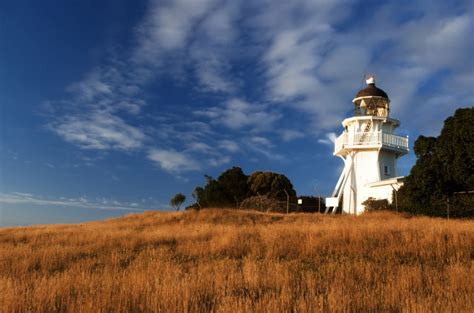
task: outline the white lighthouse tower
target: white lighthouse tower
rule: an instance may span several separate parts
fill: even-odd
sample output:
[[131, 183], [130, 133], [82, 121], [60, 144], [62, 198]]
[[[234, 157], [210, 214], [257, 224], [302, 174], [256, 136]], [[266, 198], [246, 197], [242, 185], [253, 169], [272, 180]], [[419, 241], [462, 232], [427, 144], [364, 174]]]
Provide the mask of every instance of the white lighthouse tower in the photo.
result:
[[370, 197], [376, 199], [387, 199], [390, 203], [392, 199], [392, 193], [401, 186], [403, 177], [397, 177], [396, 168], [397, 159], [408, 152], [408, 138], [395, 135], [394, 130], [400, 125], [400, 121], [389, 117], [390, 101], [386, 93], [375, 86], [375, 80], [373, 76], [369, 76], [366, 81], [367, 87], [359, 91], [353, 100], [354, 106], [354, 116], [345, 119], [342, 123], [345, 131], [336, 139], [334, 154], [342, 158], [345, 165], [331, 198], [326, 198], [327, 213], [337, 213], [361, 214], [366, 209], [362, 203]]

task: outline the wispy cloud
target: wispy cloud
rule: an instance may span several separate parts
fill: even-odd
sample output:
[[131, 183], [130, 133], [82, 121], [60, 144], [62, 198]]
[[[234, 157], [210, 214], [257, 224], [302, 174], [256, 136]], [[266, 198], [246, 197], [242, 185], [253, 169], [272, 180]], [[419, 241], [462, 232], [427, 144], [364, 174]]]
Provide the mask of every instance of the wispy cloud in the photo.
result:
[[96, 69], [86, 75], [81, 81], [71, 84], [68, 88], [68, 90], [78, 95], [82, 100], [89, 101], [95, 100], [98, 96], [110, 95], [112, 92], [112, 88], [111, 83], [103, 80], [105, 78], [103, 74], [100, 70]]
[[256, 145], [262, 146], [268, 148], [272, 148], [274, 145], [266, 138], [258, 136], [255, 136], [250, 138], [250, 142], [251, 142]]
[[[442, 116], [450, 115], [460, 99], [446, 98], [446, 94], [462, 95], [464, 103], [474, 102], [471, 86], [474, 82], [472, 54], [474, 43], [468, 39], [474, 23], [463, 1], [453, 4], [418, 1], [400, 8], [396, 0], [374, 4], [370, 18], [355, 15], [361, 10], [353, 10], [358, 2], [345, 0], [327, 1], [300, 0], [288, 2], [265, 0], [250, 4], [239, 1], [194, 0], [162, 1], [154, 0], [149, 2], [145, 15], [135, 28], [133, 46], [107, 63], [92, 69], [81, 79], [69, 86], [70, 97], [51, 106], [49, 128], [65, 140], [83, 149], [107, 151], [119, 150], [126, 151], [142, 149], [158, 167], [168, 172], [191, 171], [222, 165], [232, 160], [233, 154], [252, 151], [271, 159], [284, 159], [274, 141], [288, 142], [308, 135], [320, 137], [317, 142], [330, 145], [342, 117], [352, 110], [351, 98], [360, 86], [364, 72], [374, 73], [392, 100], [391, 114], [422, 130], [434, 132], [441, 126]], [[148, 86], [160, 79], [175, 80], [192, 92], [209, 97], [202, 103], [183, 103], [191, 114], [175, 112], [165, 103], [147, 103]], [[441, 82], [427, 94], [422, 87], [434, 77]], [[421, 112], [437, 106], [435, 123]], [[294, 115], [303, 116], [308, 125], [302, 133], [301, 118], [286, 118]], [[410, 119], [414, 113], [421, 118], [415, 122]], [[267, 139], [268, 143], [254, 141], [259, 137]]]
[[226, 2], [219, 2], [214, 0], [180, 1], [166, 3], [161, 1], [151, 1], [149, 11], [138, 27], [138, 45], [133, 54], [133, 60], [135, 64], [152, 66], [156, 68], [166, 64], [168, 69], [173, 69], [174, 73], [166, 73], [175, 76], [184, 68], [190, 67], [203, 91], [207, 90], [213, 92], [230, 92], [235, 90], [235, 80], [228, 74], [231, 64], [227, 61], [232, 56], [230, 44], [234, 39], [235, 33], [234, 23], [239, 13], [239, 2], [230, 1]]
[[245, 143], [247, 148], [252, 152], [256, 152], [264, 156], [270, 160], [276, 160], [281, 161], [285, 158], [281, 154], [275, 151], [275, 145], [267, 138], [260, 136], [253, 136], [245, 139]]
[[214, 149], [209, 145], [205, 143], [201, 142], [192, 142], [188, 144], [188, 150], [193, 151], [195, 151], [203, 153], [213, 153]]
[[220, 155], [222, 156], [211, 157], [207, 159], [207, 163], [210, 165], [208, 166], [217, 167], [227, 164], [231, 161], [231, 157], [227, 156], [223, 155], [225, 156]]
[[148, 11], [144, 19], [137, 28], [138, 44], [134, 52], [134, 60], [140, 64], [146, 64], [157, 65], [157, 60], [161, 60], [164, 53], [175, 50], [182, 49], [187, 43], [194, 30], [195, 25], [211, 8], [215, 2], [214, 0], [199, 0], [190, 2], [181, 0], [164, 3], [160, 1], [150, 1]]
[[318, 141], [319, 143], [331, 146], [333, 146], [336, 140], [337, 136], [337, 134], [333, 132], [330, 132], [325, 134], [325, 138], [322, 138], [318, 139]]
[[199, 25], [195, 34], [195, 39], [192, 43], [190, 50], [190, 59], [194, 66], [196, 75], [201, 87], [205, 90], [213, 92], [230, 93], [235, 92], [239, 83], [237, 79], [231, 74], [232, 65], [230, 61], [236, 55], [232, 52], [239, 47], [236, 47], [238, 30], [235, 26], [239, 12], [240, 3], [236, 1], [227, 1], [220, 4], [207, 12], [206, 18]]
[[231, 98], [219, 107], [212, 107], [205, 110], [197, 110], [193, 113], [198, 116], [204, 116], [210, 119], [212, 123], [223, 125], [230, 129], [235, 130], [245, 128], [249, 128], [255, 131], [269, 130], [281, 117], [280, 112], [273, 111], [266, 105], [255, 103], [250, 103], [241, 99], [235, 98]]
[[[473, 82], [473, 60], [468, 56], [474, 49], [474, 41], [464, 39], [469, 37], [469, 29], [473, 30], [473, 18], [467, 13], [462, 13], [468, 2], [448, 3], [421, 1], [412, 2], [401, 10], [396, 0], [374, 5], [369, 19], [353, 15], [352, 7], [359, 4], [351, 1], [292, 1], [260, 6], [265, 13], [256, 14], [253, 22], [259, 34], [269, 45], [264, 48], [261, 58], [266, 80], [266, 92], [268, 98], [307, 114], [312, 118], [311, 128], [317, 133], [334, 128], [350, 108], [350, 99], [360, 86], [363, 74], [367, 72], [376, 74], [382, 87], [388, 91], [392, 99], [393, 114], [401, 118], [410, 117], [408, 110], [413, 112], [412, 102], [418, 103], [417, 108], [420, 112], [429, 109], [426, 100], [442, 92], [464, 94], [464, 87]], [[421, 88], [426, 81], [437, 76], [441, 70], [446, 76], [445, 84], [433, 92], [427, 93]], [[444, 103], [440, 110], [440, 116], [448, 116], [457, 104]], [[426, 122], [415, 124], [420, 128], [432, 128], [433, 124]], [[379, 31], [374, 25], [383, 25], [383, 31]], [[461, 84], [454, 86], [458, 76]], [[438, 118], [437, 126], [441, 125], [442, 118]], [[467, 97], [473, 101], [471, 92]], [[347, 28], [349, 20], [352, 26]]]
[[66, 141], [83, 149], [110, 150], [133, 150], [141, 147], [146, 139], [146, 135], [141, 127], [132, 125], [132, 121], [138, 117], [146, 103], [138, 94], [140, 87], [131, 81], [121, 66], [112, 64], [94, 68], [80, 80], [71, 84], [68, 88], [70, 99], [58, 101], [49, 101], [45, 113], [49, 118], [48, 128]]
[[[51, 120], [47, 127], [66, 141], [84, 149], [109, 150], [132, 150], [142, 148], [149, 137], [160, 137], [165, 143], [184, 144], [186, 152], [174, 162], [169, 161], [169, 155], [177, 152], [171, 149], [161, 151], [151, 148], [154, 144], [150, 140], [148, 157], [158, 163], [163, 170], [176, 171], [178, 167], [186, 171], [201, 168], [192, 156], [193, 153], [212, 154], [211, 158], [206, 163], [215, 166], [227, 162], [230, 158], [222, 154], [211, 153], [211, 149], [205, 147], [202, 137], [211, 133], [206, 123], [194, 120], [189, 121], [162, 120], [156, 125], [143, 126], [143, 109], [147, 104], [141, 95], [145, 86], [156, 77], [170, 75], [177, 78], [181, 70], [191, 68], [203, 92], [231, 92], [235, 90], [235, 81], [226, 71], [231, 69], [227, 56], [231, 56], [230, 44], [234, 37], [234, 21], [239, 12], [237, 4], [203, 0], [190, 2], [184, 1], [175, 1], [168, 3], [157, 1], [150, 1], [146, 15], [136, 28], [136, 44], [129, 53], [115, 56], [111, 62], [93, 69], [80, 80], [71, 84], [68, 88], [71, 98], [66, 100], [48, 103], [48, 112]], [[227, 117], [225, 123], [232, 125], [239, 122]], [[183, 162], [190, 162], [187, 166]]]
[[183, 172], [190, 171], [200, 170], [201, 168], [197, 161], [190, 156], [184, 153], [173, 150], [168, 150], [153, 148], [148, 153], [148, 159], [156, 163], [159, 167], [168, 172], [173, 173], [179, 173]]
[[283, 141], [287, 141], [286, 142], [301, 138], [305, 137], [305, 134], [302, 132], [297, 130], [289, 129], [283, 129], [279, 131], [279, 133]]
[[[263, 11], [253, 20], [254, 26], [260, 30], [258, 34], [263, 37], [268, 44], [264, 49], [260, 57], [265, 75], [266, 97], [272, 101], [276, 102], [283, 106], [303, 113], [313, 120], [309, 127], [318, 130], [332, 128], [337, 122], [344, 103], [343, 85], [352, 78], [348, 73], [348, 67], [343, 71], [345, 76], [343, 80], [323, 75], [322, 69], [334, 50], [338, 45], [339, 35], [334, 26], [350, 11], [351, 3], [346, 1], [295, 1], [291, 2], [267, 3], [259, 8]], [[365, 62], [357, 59], [355, 54], [350, 56], [352, 72], [359, 68], [358, 76], [363, 73]], [[338, 60], [334, 60], [336, 65]]]
[[141, 147], [146, 137], [143, 131], [126, 123], [123, 119], [110, 113], [102, 111], [98, 111], [85, 115], [73, 115], [65, 118], [50, 125], [50, 128], [67, 141], [76, 144], [80, 147], [86, 149], [109, 150], [132, 150]]
[[4, 193], [0, 194], [0, 204], [26, 204], [30, 205], [53, 206], [71, 207], [89, 209], [114, 210], [139, 211], [145, 211], [137, 205], [133, 205], [128, 203], [123, 203], [112, 200], [92, 201], [84, 197], [78, 198], [68, 198], [53, 199], [27, 193], [21, 193], [17, 192], [15, 193]]
[[220, 140], [218, 143], [218, 147], [229, 152], [236, 152], [240, 150], [239, 146], [235, 141], [229, 140]]

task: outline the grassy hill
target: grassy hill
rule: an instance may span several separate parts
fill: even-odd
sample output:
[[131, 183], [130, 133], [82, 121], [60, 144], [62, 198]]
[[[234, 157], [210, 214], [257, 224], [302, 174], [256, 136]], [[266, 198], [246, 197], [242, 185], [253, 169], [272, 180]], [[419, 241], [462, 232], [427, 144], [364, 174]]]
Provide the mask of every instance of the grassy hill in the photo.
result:
[[292, 214], [288, 215], [226, 210], [207, 210], [199, 212], [171, 213], [148, 212], [105, 221], [73, 225], [55, 225], [0, 229], [0, 312], [207, 312], [319, 312], [347, 311], [356, 312], [472, 312], [474, 305], [474, 221], [447, 220], [382, 213], [366, 214], [362, 216], [326, 216], [314, 214]]

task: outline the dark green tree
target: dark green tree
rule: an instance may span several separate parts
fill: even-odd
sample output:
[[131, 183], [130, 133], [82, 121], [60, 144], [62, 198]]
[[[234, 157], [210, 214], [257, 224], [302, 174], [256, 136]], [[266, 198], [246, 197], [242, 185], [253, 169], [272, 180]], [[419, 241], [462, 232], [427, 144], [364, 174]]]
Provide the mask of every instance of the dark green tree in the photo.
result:
[[455, 191], [468, 190], [474, 190], [474, 108], [468, 108], [466, 109], [458, 109], [453, 116], [446, 119], [440, 135], [437, 140], [435, 153], [443, 170], [446, 187], [445, 191], [450, 195]]
[[[415, 141], [414, 150], [417, 160], [406, 180], [404, 186], [399, 190], [398, 194], [401, 209], [411, 212], [431, 215], [444, 216], [446, 212], [447, 200], [451, 198], [456, 201], [455, 192], [474, 190], [474, 107], [465, 109], [458, 109], [453, 116], [446, 119], [440, 135], [438, 138], [421, 136]], [[464, 216], [472, 214], [472, 210], [468, 209], [469, 204], [458, 203], [459, 210], [453, 215]]]
[[177, 211], [179, 211], [180, 207], [184, 202], [186, 198], [182, 193], [178, 193], [173, 197], [172, 197], [170, 201], [170, 205]]
[[413, 213], [423, 213], [433, 215], [439, 208], [442, 204], [445, 197], [443, 187], [445, 184], [442, 170], [439, 166], [439, 161], [435, 152], [436, 138], [420, 136], [415, 142], [414, 147], [414, 152], [418, 159], [416, 163], [412, 168], [410, 174], [406, 178], [404, 185], [399, 192], [399, 197], [401, 201], [400, 206]]
[[247, 181], [250, 191], [252, 195], [258, 195], [262, 196], [265, 195], [271, 198], [279, 199], [280, 200], [284, 200], [286, 197], [284, 190], [288, 193], [290, 197], [295, 197], [296, 193], [289, 179], [284, 175], [278, 173], [257, 171], [251, 174]]
[[199, 202], [201, 205], [201, 207], [220, 207], [229, 205], [231, 201], [223, 190], [218, 181], [210, 176], [206, 175], [205, 176], [207, 182], [205, 186], [199, 196]]
[[244, 174], [240, 167], [233, 167], [224, 172], [218, 177], [217, 181], [222, 191], [225, 195], [226, 201], [234, 204], [237, 208], [239, 205], [249, 194], [249, 190], [247, 182], [248, 176]]
[[202, 199], [202, 197], [204, 190], [202, 187], [198, 186], [193, 190], [192, 196], [195, 200], [196, 201], [195, 206], [197, 208], [202, 209], [202, 205], [201, 204], [200, 199]]
[[238, 167], [233, 167], [221, 173], [217, 180], [205, 174], [206, 182], [204, 188], [200, 187], [196, 187], [193, 193], [196, 203], [193, 207], [205, 208], [214, 207], [239, 207], [243, 200], [249, 197], [258, 195], [280, 200], [285, 200], [286, 196], [283, 190], [286, 190], [291, 197], [295, 197], [296, 193], [291, 183], [287, 177], [280, 174], [269, 172], [255, 172], [249, 177]]

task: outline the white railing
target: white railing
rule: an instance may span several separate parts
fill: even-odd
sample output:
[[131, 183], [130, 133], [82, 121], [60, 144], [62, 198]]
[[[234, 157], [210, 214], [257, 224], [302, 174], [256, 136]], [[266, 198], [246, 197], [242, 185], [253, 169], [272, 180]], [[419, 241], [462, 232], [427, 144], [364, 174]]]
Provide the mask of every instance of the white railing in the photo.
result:
[[347, 139], [347, 133], [343, 133], [338, 137], [336, 138], [335, 143], [335, 152], [340, 151], [343, 147], [346, 142], [347, 142], [346, 137]]
[[344, 132], [336, 139], [335, 144], [335, 152], [339, 151], [346, 146], [362, 146], [383, 145], [403, 150], [408, 150], [408, 138], [391, 134], [382, 133], [381, 130], [377, 132], [358, 132], [350, 133]]
[[405, 150], [408, 150], [408, 137], [396, 136], [398, 135], [387, 134], [383, 133], [382, 136], [382, 140], [383, 144], [389, 146]]

